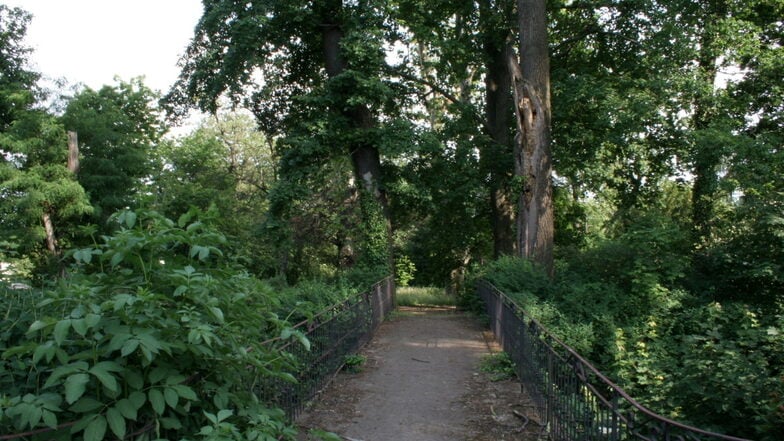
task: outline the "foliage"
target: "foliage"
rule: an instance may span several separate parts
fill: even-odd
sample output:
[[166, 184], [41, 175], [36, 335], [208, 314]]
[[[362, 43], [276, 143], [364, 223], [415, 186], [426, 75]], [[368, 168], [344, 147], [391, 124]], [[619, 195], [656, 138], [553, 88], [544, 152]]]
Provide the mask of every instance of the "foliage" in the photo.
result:
[[396, 286], [400, 287], [404, 287], [408, 286], [410, 281], [413, 280], [416, 272], [416, 268], [413, 262], [405, 255], [401, 255], [395, 257], [395, 278]]
[[639, 401], [655, 411], [678, 420], [720, 432], [757, 439], [773, 440], [780, 437], [784, 421], [780, 406], [784, 390], [782, 366], [781, 314], [735, 301], [711, 302], [684, 289], [688, 261], [682, 244], [688, 241], [688, 232], [667, 223], [653, 223], [650, 214], [639, 218], [615, 239], [605, 239], [581, 252], [572, 251], [567, 261], [560, 261], [556, 278], [553, 282], [528, 262], [509, 258], [501, 259], [483, 268], [479, 274], [508, 294], [554, 334], [588, 358]]
[[128, 82], [118, 81], [116, 85], [102, 87], [97, 91], [87, 87], [69, 99], [61, 119], [66, 130], [77, 132], [80, 152], [79, 182], [89, 194], [97, 223], [102, 226], [107, 218], [121, 208], [138, 207], [138, 200], [144, 184], [142, 180], [150, 178], [153, 168], [153, 149], [167, 129], [163, 123], [156, 103], [158, 96], [143, 84], [142, 78], [135, 78]]
[[[65, 131], [55, 118], [39, 110], [29, 110], [16, 112], [16, 118], [5, 131], [0, 132], [0, 152], [4, 155], [0, 165], [0, 229], [3, 239], [0, 243], [0, 254], [15, 258], [25, 258], [35, 263], [38, 273], [48, 264], [63, 247], [67, 248], [78, 233], [74, 225], [79, 218], [92, 212], [92, 207], [84, 190], [67, 167], [67, 144]], [[53, 230], [47, 234], [44, 216], [50, 217]], [[48, 249], [44, 241], [51, 238], [54, 250]]]
[[276, 439], [291, 436], [280, 411], [269, 409], [254, 396], [251, 386], [265, 375], [282, 376], [288, 359], [260, 342], [281, 332], [285, 325], [274, 312], [276, 304], [269, 287], [248, 276], [223, 255], [224, 236], [200, 222], [195, 212], [184, 215], [176, 223], [150, 211], [122, 211], [112, 218], [119, 230], [93, 246], [74, 250], [68, 254], [74, 262], [70, 277], [43, 291], [35, 308], [5, 296], [4, 307], [21, 313], [4, 318], [2, 387], [4, 394], [0, 424], [6, 434], [44, 427], [58, 428], [57, 439], [101, 440], [110, 432], [119, 439], [132, 433], [154, 431], [159, 439], [177, 434], [194, 439]]
[[214, 222], [227, 235], [233, 252], [244, 257], [244, 266], [258, 275], [270, 276], [275, 274], [277, 262], [263, 228], [263, 223], [268, 206], [267, 193], [277, 180], [276, 171], [274, 143], [257, 131], [252, 117], [245, 113], [231, 112], [222, 112], [206, 120], [193, 132], [180, 138], [159, 144], [155, 153], [159, 167], [153, 177], [154, 190], [144, 203], [175, 219], [195, 207], [201, 210], [211, 210], [215, 212]]
[[500, 381], [512, 379], [516, 377], [516, 368], [514, 363], [506, 352], [500, 352], [484, 356], [480, 359], [479, 370], [488, 374], [489, 374], [491, 381]]
[[346, 371], [352, 373], [357, 373], [361, 372], [363, 365], [366, 363], [367, 359], [365, 356], [357, 354], [352, 354], [344, 357], [344, 362], [343, 366]]
[[4, 132], [13, 121], [17, 119], [19, 111], [29, 109], [36, 99], [35, 83], [41, 75], [36, 72], [29, 70], [27, 66], [27, 56], [32, 50], [22, 45], [22, 41], [26, 33], [28, 25], [31, 19], [31, 14], [19, 8], [10, 8], [5, 5], [0, 5], [0, 132]]
[[448, 306], [455, 305], [456, 301], [456, 297], [445, 292], [444, 288], [436, 287], [404, 287], [396, 286], [396, 302], [398, 306], [414, 306], [418, 307], [437, 306]]

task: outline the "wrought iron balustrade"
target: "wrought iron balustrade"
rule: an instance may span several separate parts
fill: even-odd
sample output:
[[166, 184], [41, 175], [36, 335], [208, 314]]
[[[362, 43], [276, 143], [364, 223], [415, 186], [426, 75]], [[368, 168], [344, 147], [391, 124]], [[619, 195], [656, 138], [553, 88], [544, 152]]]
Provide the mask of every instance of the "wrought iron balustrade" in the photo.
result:
[[654, 413], [637, 402], [576, 352], [553, 335], [511, 299], [488, 282], [480, 281], [477, 288], [480, 297], [484, 300], [492, 330], [504, 350], [515, 363], [519, 380], [534, 402], [533, 416], [539, 420], [546, 438], [555, 441], [620, 441], [633, 440], [656, 441], [751, 441], [745, 439], [719, 434], [682, 424]]
[[[291, 422], [295, 419], [309, 400], [333, 377], [344, 364], [345, 356], [354, 352], [370, 340], [382, 321], [395, 308], [395, 287], [394, 278], [390, 276], [377, 283], [368, 291], [356, 295], [340, 303], [325, 309], [312, 318], [295, 325], [293, 329], [302, 332], [310, 342], [310, 349], [297, 342], [291, 341], [278, 348], [293, 355], [296, 361], [297, 368], [295, 372], [290, 372], [297, 382], [293, 382], [280, 378], [269, 378], [257, 387], [257, 393], [262, 400], [283, 409]], [[274, 344], [280, 340], [276, 339], [267, 343]]]

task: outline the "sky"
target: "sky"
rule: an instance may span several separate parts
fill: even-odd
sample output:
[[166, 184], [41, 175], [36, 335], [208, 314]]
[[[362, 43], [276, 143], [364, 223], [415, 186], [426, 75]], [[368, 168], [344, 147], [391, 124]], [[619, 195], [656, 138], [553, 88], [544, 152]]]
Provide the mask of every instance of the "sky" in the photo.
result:
[[29, 57], [32, 68], [50, 79], [65, 78], [69, 84], [81, 83], [96, 90], [107, 84], [115, 84], [115, 75], [126, 81], [138, 76], [144, 76], [147, 87], [165, 93], [174, 82], [179, 72], [177, 62], [192, 37], [194, 28], [202, 12], [201, 0], [0, 0], [5, 6], [22, 8], [34, 14], [24, 43], [34, 50]]

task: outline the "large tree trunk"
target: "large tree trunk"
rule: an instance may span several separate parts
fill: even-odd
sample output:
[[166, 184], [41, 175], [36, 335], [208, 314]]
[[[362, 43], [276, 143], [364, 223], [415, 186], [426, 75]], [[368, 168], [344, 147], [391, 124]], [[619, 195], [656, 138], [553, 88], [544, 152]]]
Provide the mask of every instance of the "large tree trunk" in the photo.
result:
[[[347, 144], [355, 176], [364, 191], [360, 198], [371, 196], [380, 208], [386, 225], [389, 256], [388, 265], [394, 269], [391, 253], [391, 223], [386, 194], [381, 185], [382, 178], [380, 154], [376, 146], [365, 139]], [[323, 51], [326, 71], [329, 78], [334, 78], [344, 72], [346, 68], [345, 60], [341, 51], [341, 42], [343, 35], [340, 24], [337, 20], [343, 3], [339, 0], [331, 0], [326, 6], [323, 13]], [[369, 130], [374, 127], [375, 121], [371, 112], [366, 105], [347, 106], [339, 111], [353, 123], [354, 128], [361, 130]]]
[[514, 254], [516, 243], [514, 229], [514, 198], [511, 193], [510, 182], [513, 169], [512, 150], [509, 127], [512, 106], [511, 85], [511, 77], [506, 64], [505, 46], [488, 37], [484, 45], [487, 59], [485, 81], [486, 127], [491, 140], [481, 151], [481, 164], [489, 173], [489, 181], [494, 258]]
[[511, 50], [508, 56], [510, 69], [512, 73], [518, 134], [515, 140], [515, 173], [522, 181], [522, 192], [520, 196], [517, 226], [518, 254], [541, 264], [552, 276], [553, 272], [553, 241], [554, 233], [552, 187], [552, 162], [550, 142], [550, 78], [545, 0], [518, 0], [518, 18], [520, 29], [520, 64]]
[[494, 258], [506, 255], [514, 255], [516, 247], [515, 229], [515, 200], [511, 187], [514, 166], [513, 159], [513, 148], [510, 129], [513, 102], [511, 92], [511, 76], [507, 64], [507, 50], [510, 34], [507, 27], [497, 25], [506, 22], [506, 17], [512, 10], [508, 8], [511, 3], [488, 0], [480, 0], [479, 5], [479, 16], [485, 62], [485, 130], [491, 141], [482, 146], [480, 154], [480, 163], [484, 174], [490, 177], [488, 183]]

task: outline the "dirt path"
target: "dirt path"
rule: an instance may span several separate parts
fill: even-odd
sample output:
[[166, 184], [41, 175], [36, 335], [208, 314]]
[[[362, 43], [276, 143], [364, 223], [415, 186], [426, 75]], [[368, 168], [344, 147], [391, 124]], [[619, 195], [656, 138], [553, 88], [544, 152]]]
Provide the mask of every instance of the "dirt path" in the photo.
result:
[[496, 350], [476, 321], [451, 310], [431, 310], [405, 309], [396, 313], [393, 319], [383, 324], [375, 338], [361, 353], [368, 358], [362, 372], [355, 374], [341, 373], [314, 405], [296, 421], [306, 434], [309, 428], [318, 428], [333, 432], [347, 440], [364, 441], [448, 441], [532, 440], [533, 424], [524, 425], [524, 419], [514, 415], [524, 413], [525, 403], [518, 384], [510, 381], [492, 382], [487, 374], [479, 373], [479, 363], [482, 357]]

